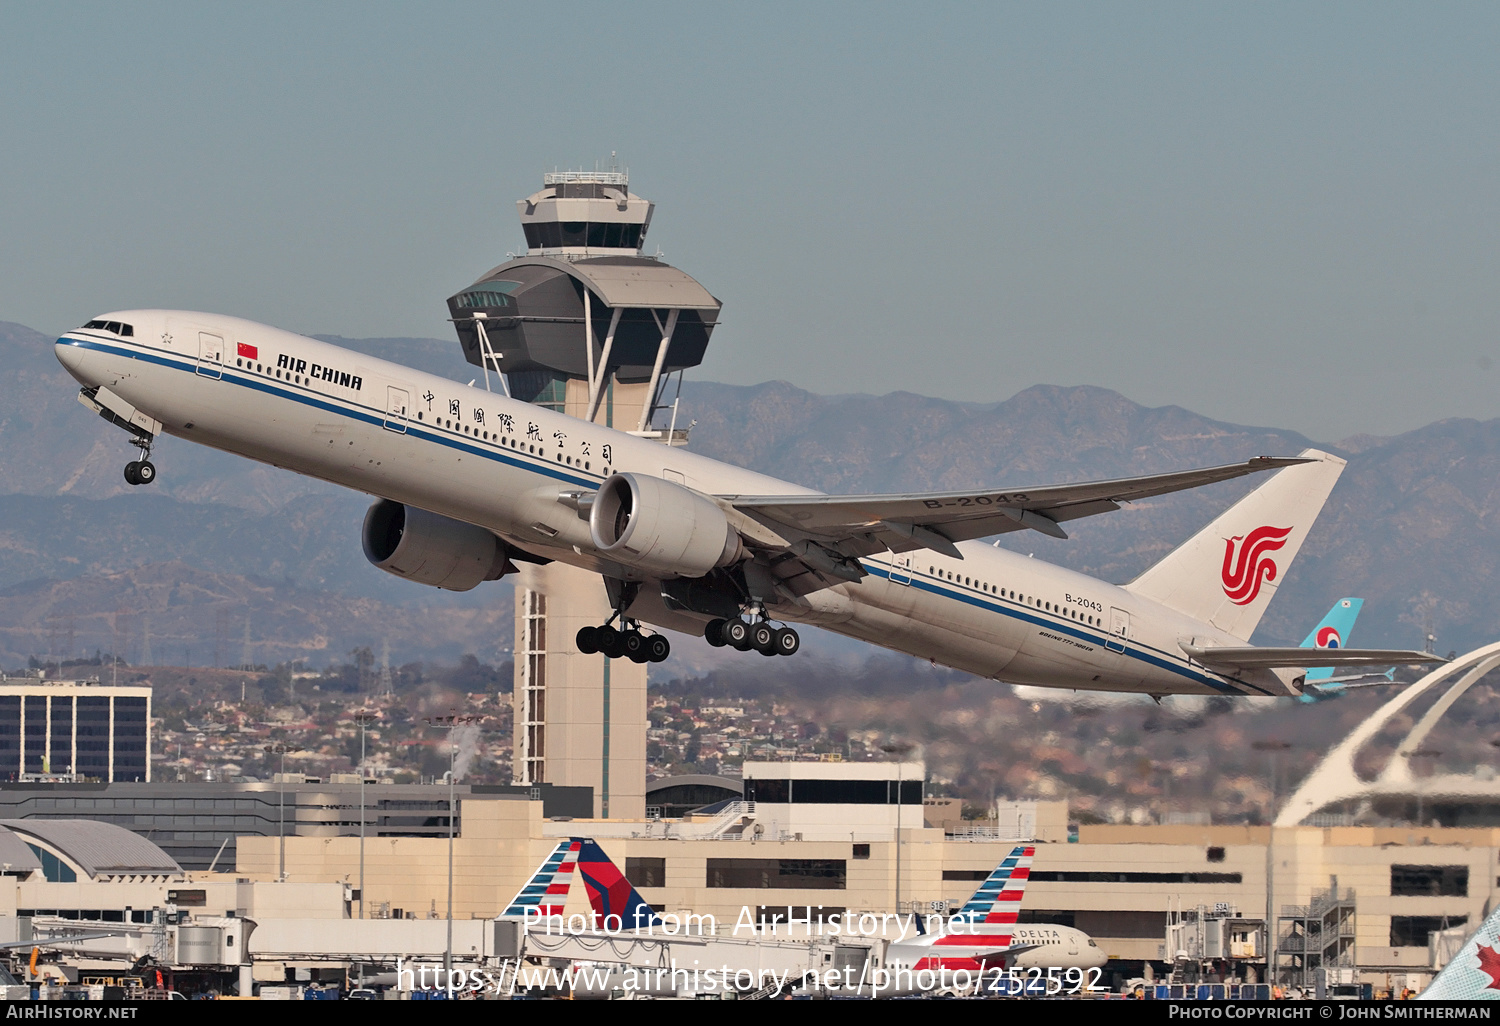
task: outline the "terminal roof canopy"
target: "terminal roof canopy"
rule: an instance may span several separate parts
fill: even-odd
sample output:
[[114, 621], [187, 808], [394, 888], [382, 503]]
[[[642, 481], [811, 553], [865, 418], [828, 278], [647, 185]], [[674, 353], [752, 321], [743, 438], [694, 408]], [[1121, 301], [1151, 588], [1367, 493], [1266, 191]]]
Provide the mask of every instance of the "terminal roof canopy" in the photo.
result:
[[30, 872], [43, 869], [42, 863], [35, 853], [20, 836], [7, 830], [0, 830], [0, 864], [5, 864], [5, 874], [24, 876]]
[[182, 868], [155, 843], [125, 828], [109, 823], [77, 819], [57, 820], [27, 819], [23, 820], [0, 820], [5, 833], [0, 833], [0, 847], [8, 848], [8, 838], [34, 838], [78, 865], [92, 878], [129, 875], [180, 875]]

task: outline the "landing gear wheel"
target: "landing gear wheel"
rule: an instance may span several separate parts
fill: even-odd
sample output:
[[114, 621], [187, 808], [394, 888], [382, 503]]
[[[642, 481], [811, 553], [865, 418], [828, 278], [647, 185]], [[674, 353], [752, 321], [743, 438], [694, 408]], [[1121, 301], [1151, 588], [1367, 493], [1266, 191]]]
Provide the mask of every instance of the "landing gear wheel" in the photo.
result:
[[788, 627], [784, 627], [775, 631], [774, 649], [777, 654], [789, 656], [795, 654], [800, 648], [800, 638], [796, 631]]
[[711, 647], [724, 647], [726, 643], [722, 633], [727, 621], [721, 619], [713, 619], [705, 627], [704, 638]]
[[156, 469], [150, 461], [142, 461], [137, 464], [136, 475], [138, 484], [150, 484], [154, 482], [156, 475]]
[[624, 654], [634, 662], [643, 663], [647, 661], [646, 646], [646, 639], [638, 630], [632, 629], [624, 632], [621, 636], [621, 644]]
[[776, 655], [776, 650], [774, 646], [776, 631], [768, 624], [761, 622], [750, 626], [750, 646], [765, 655]]
[[720, 634], [726, 644], [739, 650], [744, 651], [750, 647], [750, 625], [741, 619], [727, 621], [721, 629]]
[[578, 630], [575, 639], [575, 644], [581, 654], [597, 654], [600, 650], [597, 637], [599, 628], [591, 626], [586, 626]]
[[670, 643], [666, 637], [659, 635], [654, 635], [647, 638], [645, 647], [648, 661], [657, 663], [665, 661], [670, 656]]
[[618, 658], [624, 655], [623, 641], [621, 632], [611, 626], [604, 626], [595, 629], [595, 642], [598, 652], [602, 654], [607, 658]]
[[142, 483], [138, 476], [138, 472], [141, 465], [139, 461], [131, 461], [126, 464], [124, 470], [124, 477], [128, 484], [135, 486]]

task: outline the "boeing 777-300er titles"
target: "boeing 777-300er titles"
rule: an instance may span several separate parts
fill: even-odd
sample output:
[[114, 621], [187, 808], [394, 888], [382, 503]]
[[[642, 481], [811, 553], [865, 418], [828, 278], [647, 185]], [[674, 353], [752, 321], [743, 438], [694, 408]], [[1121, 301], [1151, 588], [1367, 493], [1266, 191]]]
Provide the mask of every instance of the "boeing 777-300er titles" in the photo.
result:
[[[58, 338], [57, 358], [83, 386], [79, 401], [128, 432], [144, 457], [125, 467], [133, 485], [155, 480], [150, 448], [161, 434], [170, 434], [378, 496], [363, 525], [363, 549], [373, 565], [408, 580], [463, 591], [516, 569], [513, 561], [566, 562], [601, 574], [616, 612], [605, 625], [579, 631], [579, 649], [642, 661], [666, 658], [666, 636], [640, 631], [641, 622], [768, 655], [793, 653], [801, 642], [787, 622], [814, 625], [990, 678], [1049, 687], [1146, 693], [1296, 694], [1308, 651], [1245, 645], [1345, 464], [1322, 451], [1154, 476], [1032, 488], [870, 496], [827, 495], [497, 394], [239, 318], [176, 311], [140, 310], [106, 314]], [[1131, 584], [1116, 586], [974, 540], [1024, 528], [1065, 539], [1062, 522], [1117, 509], [1121, 503], [1270, 470], [1279, 472]], [[1314, 657], [1324, 666], [1433, 661], [1422, 653], [1344, 650]]]

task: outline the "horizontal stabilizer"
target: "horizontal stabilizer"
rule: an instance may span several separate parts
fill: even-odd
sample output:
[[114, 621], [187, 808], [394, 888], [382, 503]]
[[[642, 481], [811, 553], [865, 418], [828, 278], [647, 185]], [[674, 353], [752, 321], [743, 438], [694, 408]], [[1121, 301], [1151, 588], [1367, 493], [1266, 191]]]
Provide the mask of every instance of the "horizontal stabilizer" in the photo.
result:
[[1201, 647], [1182, 642], [1181, 648], [1190, 658], [1208, 668], [1223, 671], [1238, 671], [1258, 669], [1305, 668], [1311, 661], [1326, 666], [1379, 666], [1442, 663], [1447, 659], [1429, 653], [1411, 650], [1360, 649], [1335, 649], [1321, 650], [1296, 647]]

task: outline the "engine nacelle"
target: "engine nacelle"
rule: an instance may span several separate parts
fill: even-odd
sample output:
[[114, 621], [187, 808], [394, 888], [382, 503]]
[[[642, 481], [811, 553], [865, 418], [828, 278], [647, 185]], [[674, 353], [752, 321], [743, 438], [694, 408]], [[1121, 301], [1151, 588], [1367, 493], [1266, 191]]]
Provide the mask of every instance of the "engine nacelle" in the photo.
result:
[[367, 511], [362, 530], [362, 546], [367, 559], [377, 567], [399, 577], [447, 590], [467, 592], [485, 580], [496, 580], [515, 568], [508, 562], [508, 549], [494, 534], [483, 528], [382, 498]]
[[591, 539], [599, 553], [618, 563], [662, 577], [700, 577], [716, 567], [726, 566], [745, 557], [739, 535], [730, 525], [724, 511], [703, 496], [684, 487], [650, 476], [619, 472], [604, 482], [594, 499], [589, 516]]

